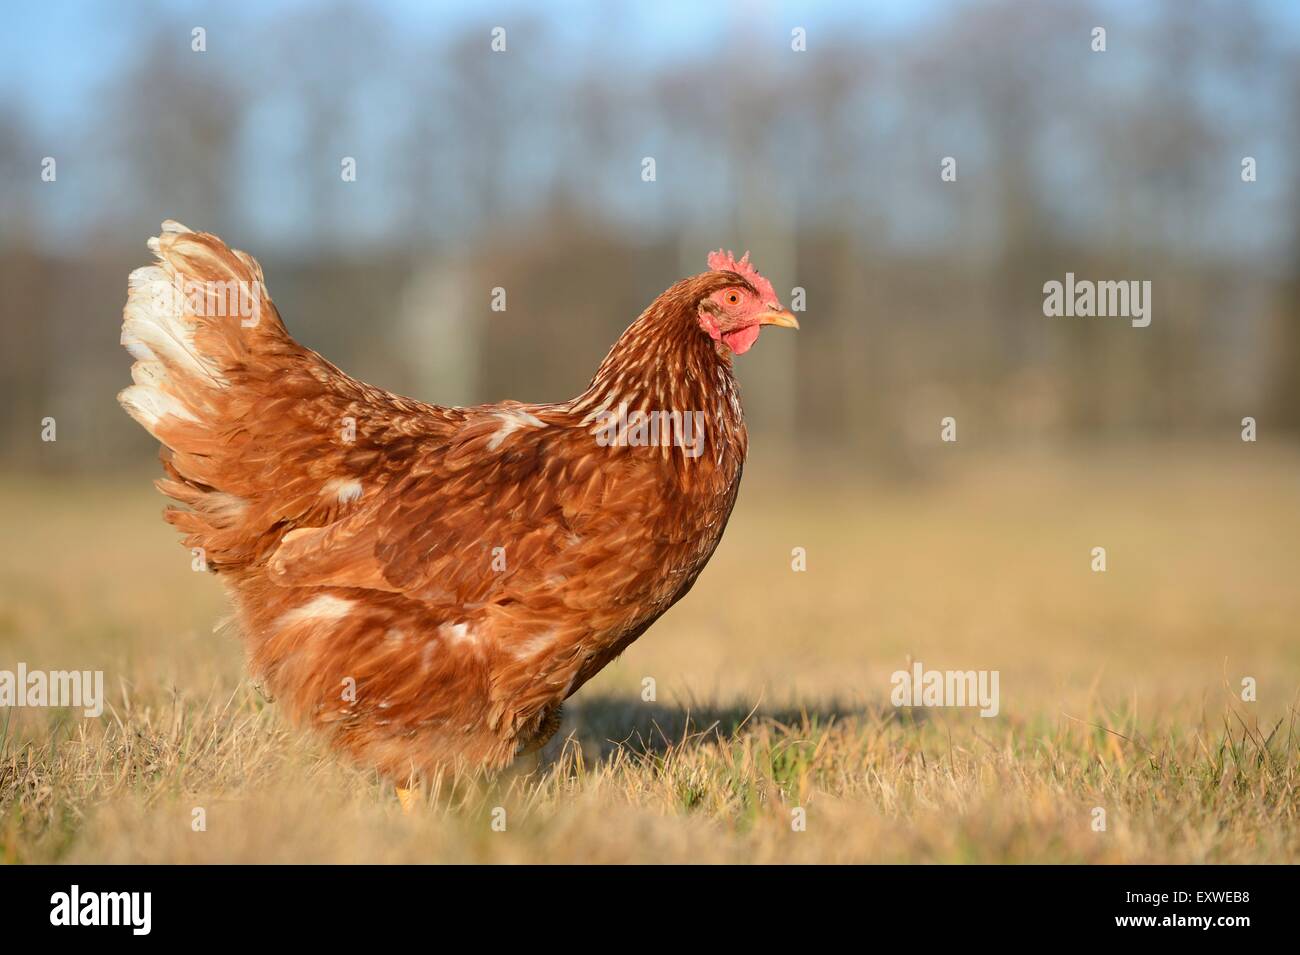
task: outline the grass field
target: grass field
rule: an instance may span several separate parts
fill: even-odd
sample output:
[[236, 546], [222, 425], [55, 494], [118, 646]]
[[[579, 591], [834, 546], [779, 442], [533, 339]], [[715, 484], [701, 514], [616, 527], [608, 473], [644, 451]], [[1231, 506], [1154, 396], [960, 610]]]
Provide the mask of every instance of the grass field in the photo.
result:
[[[1300, 859], [1300, 724], [1300, 454], [1226, 441], [1223, 447], [1145, 447], [1128, 452], [967, 460], [905, 487], [823, 472], [810, 477], [775, 457], [753, 463], [725, 541], [693, 592], [567, 706], [563, 731], [542, 755], [495, 781], [448, 785], [403, 816], [390, 789], [291, 728], [245, 679], [238, 642], [211, 629], [225, 609], [216, 581], [192, 571], [147, 481], [4, 480], [0, 574], [0, 668], [103, 669], [110, 705], [98, 720], [65, 710], [12, 709], [0, 714], [0, 859], [9, 862], [626, 862], [1294, 862]], [[999, 670], [1000, 714], [988, 720], [962, 708], [898, 709], [890, 704], [890, 674], [912, 658], [929, 668]], [[1092, 547], [1107, 547], [1107, 572], [1090, 570]], [[807, 548], [807, 571], [791, 571], [791, 548]], [[1257, 681], [1258, 702], [1241, 700], [1242, 678]], [[642, 701], [644, 678], [656, 680], [656, 700]], [[207, 829], [194, 832], [194, 809], [203, 808]], [[1105, 809], [1105, 831], [1094, 830], [1095, 808]]]

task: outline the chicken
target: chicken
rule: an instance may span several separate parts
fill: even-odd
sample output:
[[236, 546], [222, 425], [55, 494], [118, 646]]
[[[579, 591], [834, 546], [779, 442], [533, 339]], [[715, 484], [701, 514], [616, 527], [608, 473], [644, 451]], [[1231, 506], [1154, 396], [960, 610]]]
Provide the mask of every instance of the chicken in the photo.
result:
[[748, 441], [731, 357], [749, 350], [764, 325], [799, 327], [746, 257], [712, 253], [708, 271], [668, 288], [620, 337], [581, 396], [561, 403], [438, 407], [358, 382], [290, 337], [267, 292], [256, 260], [170, 220], [149, 243], [159, 262], [131, 273], [121, 341], [134, 358], [133, 384], [118, 395], [125, 410], [163, 445], [160, 491], [180, 504], [163, 512], [195, 554], [224, 584], [255, 675], [298, 723], [321, 730], [335, 747], [399, 785], [445, 770], [497, 769], [544, 743], [559, 725], [560, 705], [688, 592], [719, 543], [737, 494]]

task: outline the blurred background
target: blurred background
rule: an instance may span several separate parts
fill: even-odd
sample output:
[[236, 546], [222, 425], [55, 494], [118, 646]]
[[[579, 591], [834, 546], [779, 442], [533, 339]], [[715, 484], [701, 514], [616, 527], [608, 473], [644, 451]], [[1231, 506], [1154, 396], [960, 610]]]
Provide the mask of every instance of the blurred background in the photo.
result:
[[[960, 442], [1017, 448], [1238, 432], [1246, 414], [1272, 439], [1300, 427], [1300, 6], [1285, 2], [881, 2], [868, 5], [564, 3], [542, 15], [510, 2], [467, 8], [411, 2], [34, 4], [8, 10], [0, 54], [0, 453], [11, 472], [98, 471], [140, 461], [152, 442], [114, 404], [130, 363], [116, 343], [127, 272], [149, 259], [143, 241], [169, 216], [255, 254], [292, 332], [359, 378], [436, 403], [560, 400], [580, 392], [617, 334], [669, 283], [702, 269], [709, 248], [749, 249], [782, 296], [804, 287], [808, 304], [798, 336], [770, 336], [739, 364], [756, 447], [804, 450], [905, 478], [926, 472], [938, 447], [939, 418], [957, 416]], [[1154, 322], [1141, 331], [1118, 319], [1044, 318], [1042, 284], [1070, 271], [1082, 278], [1151, 280]], [[41, 442], [40, 420], [56, 417], [59, 441]], [[1106, 27], [1107, 52], [1091, 51], [1093, 27]], [[939, 179], [944, 156], [957, 159], [957, 181]], [[507, 311], [490, 310], [492, 288], [507, 289]], [[1245, 156], [1256, 160], [1257, 182], [1242, 182]], [[356, 181], [342, 181], [343, 157], [356, 159]], [[505, 53], [490, 49], [496, 26], [505, 28]], [[655, 159], [656, 181], [642, 181], [643, 158]], [[56, 181], [41, 180], [44, 158], [55, 159]], [[806, 30], [806, 51], [792, 50], [793, 29]], [[191, 49], [200, 26], [207, 52]]]
[[[0, 724], [0, 860], [799, 859], [986, 861], [1294, 861], [1300, 857], [1300, 639], [1300, 4], [1278, 0], [788, 3], [378, 3], [257, 3], [10, 4], [0, 37], [0, 541], [0, 667], [104, 669], [109, 701], [99, 721], [62, 709], [7, 709]], [[117, 342], [129, 271], [151, 260], [144, 241], [170, 216], [256, 255], [290, 332], [362, 380], [439, 404], [561, 400], [581, 392], [614, 339], [663, 288], [704, 268], [709, 249], [749, 250], [785, 301], [806, 290], [801, 332], [768, 335], [739, 361], [752, 454], [729, 530], [694, 592], [570, 702], [562, 735], [590, 769], [545, 776], [533, 842], [484, 839], [472, 817], [459, 843], [435, 826], [414, 841], [388, 823], [382, 796], [308, 745], [248, 683], [238, 639], [211, 633], [226, 601], [158, 516], [156, 443], [116, 405], [131, 362]], [[890, 675], [910, 662], [1002, 673], [999, 717], [889, 706]], [[1078, 278], [1152, 282], [1152, 322], [1043, 316], [1043, 284]], [[843, 822], [792, 838], [784, 805], [799, 799]], [[643, 741], [683, 740], [671, 774], [635, 760]], [[206, 841], [189, 829], [195, 801], [220, 807], [225, 820]], [[1088, 823], [1094, 806], [1116, 807], [1113, 838], [1099, 839]], [[685, 728], [741, 725], [733, 750]], [[589, 825], [592, 806], [629, 825]], [[945, 416], [957, 419], [957, 443], [939, 440]], [[659, 682], [655, 706], [640, 697], [647, 675]], [[1241, 440], [1246, 416], [1258, 420], [1258, 442]], [[943, 157], [956, 159], [956, 181], [940, 179]]]

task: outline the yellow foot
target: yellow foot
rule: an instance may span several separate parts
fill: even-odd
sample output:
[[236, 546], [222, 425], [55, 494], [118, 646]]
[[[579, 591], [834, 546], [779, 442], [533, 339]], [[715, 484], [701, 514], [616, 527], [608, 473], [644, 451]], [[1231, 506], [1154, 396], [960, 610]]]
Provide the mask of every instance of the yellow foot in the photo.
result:
[[409, 815], [414, 809], [416, 802], [416, 795], [415, 790], [406, 788], [396, 787], [396, 794], [402, 809], [403, 813]]

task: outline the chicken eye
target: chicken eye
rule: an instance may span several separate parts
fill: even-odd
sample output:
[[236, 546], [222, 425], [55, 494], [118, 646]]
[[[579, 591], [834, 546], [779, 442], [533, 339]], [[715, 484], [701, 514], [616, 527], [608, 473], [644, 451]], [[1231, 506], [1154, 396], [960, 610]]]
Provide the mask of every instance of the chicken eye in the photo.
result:
[[740, 294], [736, 291], [733, 290], [726, 293], [725, 298], [726, 303], [733, 306], [739, 304], [741, 299]]

